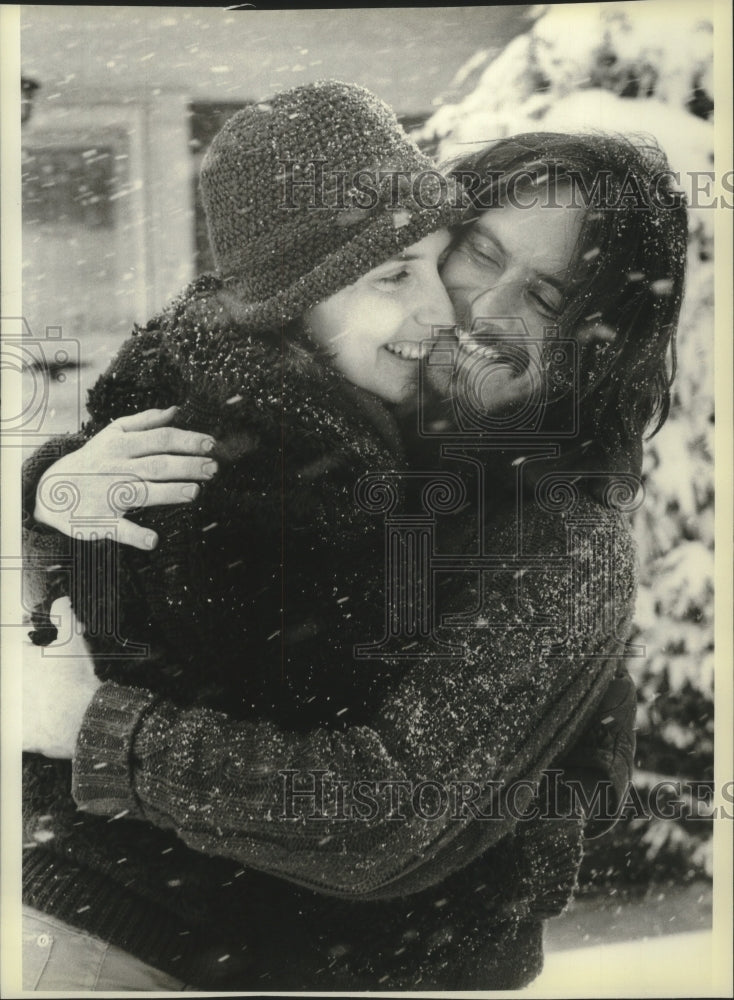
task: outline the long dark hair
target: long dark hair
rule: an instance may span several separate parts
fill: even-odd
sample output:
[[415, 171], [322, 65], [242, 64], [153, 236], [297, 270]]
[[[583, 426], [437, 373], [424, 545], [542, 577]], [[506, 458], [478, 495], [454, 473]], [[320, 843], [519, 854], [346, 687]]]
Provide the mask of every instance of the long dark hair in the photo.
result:
[[605, 134], [566, 134], [537, 132], [517, 135], [501, 140], [451, 165], [453, 172], [461, 178], [471, 201], [468, 223], [485, 211], [505, 203], [514, 183], [553, 193], [557, 184], [570, 184], [586, 210], [571, 269], [571, 288], [558, 322], [563, 336], [575, 338], [579, 344], [581, 384], [581, 437], [594, 439], [596, 452], [639, 473], [642, 436], [651, 426], [654, 435], [667, 418], [670, 406], [670, 391], [676, 368], [675, 338], [683, 291], [687, 249], [687, 212], [684, 197], [674, 182], [667, 159], [655, 142]]

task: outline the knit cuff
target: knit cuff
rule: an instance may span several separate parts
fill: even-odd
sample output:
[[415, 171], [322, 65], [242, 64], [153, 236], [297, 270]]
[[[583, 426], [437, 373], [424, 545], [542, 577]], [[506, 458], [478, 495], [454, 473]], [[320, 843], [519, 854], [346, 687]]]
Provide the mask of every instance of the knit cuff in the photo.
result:
[[79, 807], [85, 811], [100, 815], [115, 816], [122, 814], [142, 818], [144, 813], [134, 790], [132, 770], [132, 751], [135, 735], [144, 717], [156, 701], [157, 696], [148, 691], [106, 682], [97, 689], [83, 719], [72, 762], [72, 794]]
[[[514, 882], [514, 891], [519, 900], [525, 900], [529, 915], [543, 920], [560, 915], [570, 902], [577, 888], [578, 874], [582, 859], [583, 823], [582, 818], [570, 814], [564, 819], [541, 819], [533, 821], [521, 821], [518, 825], [517, 842], [520, 854], [517, 872]], [[570, 808], [566, 799], [566, 810]]]

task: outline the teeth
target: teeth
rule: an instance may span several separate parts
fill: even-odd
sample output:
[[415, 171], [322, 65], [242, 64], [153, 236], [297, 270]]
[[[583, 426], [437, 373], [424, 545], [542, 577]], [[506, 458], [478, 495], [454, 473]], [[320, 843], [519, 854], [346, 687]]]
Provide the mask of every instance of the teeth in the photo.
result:
[[427, 356], [429, 349], [429, 344], [413, 342], [397, 342], [384, 345], [388, 351], [401, 357], [408, 360], [420, 360]]
[[479, 343], [472, 339], [468, 332], [461, 330], [458, 337], [460, 347], [463, 351], [471, 355], [477, 353], [478, 356], [493, 360], [499, 360], [501, 356], [500, 352], [495, 346]]

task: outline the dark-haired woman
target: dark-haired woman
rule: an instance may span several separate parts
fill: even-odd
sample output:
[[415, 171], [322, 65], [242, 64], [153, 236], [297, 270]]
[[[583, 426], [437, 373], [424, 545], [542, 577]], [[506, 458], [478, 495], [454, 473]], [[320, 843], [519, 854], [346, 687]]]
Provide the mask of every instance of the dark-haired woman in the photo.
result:
[[[426, 655], [409, 668], [366, 725], [296, 734], [267, 721], [238, 721], [200, 709], [188, 710], [138, 689], [82, 684], [74, 711], [84, 715], [74, 752], [75, 794], [81, 808], [104, 817], [132, 817], [175, 830], [190, 848], [247, 866], [246, 891], [252, 917], [244, 933], [252, 963], [231, 982], [239, 989], [517, 988], [533, 980], [542, 966], [542, 921], [562, 909], [573, 891], [583, 841], [583, 817], [562, 787], [546, 798], [537, 789], [543, 772], [559, 764], [579, 775], [598, 768], [623, 789], [629, 750], [614, 698], [596, 715], [623, 660], [635, 596], [634, 548], [621, 506], [632, 506], [645, 428], [666, 418], [672, 373], [668, 366], [682, 293], [686, 248], [686, 210], [673, 192], [642, 207], [623, 199], [632, 175], [641, 191], [660, 190], [665, 163], [659, 154], [615, 138], [534, 134], [501, 141], [460, 167], [488, 180], [472, 187], [476, 212], [444, 263], [443, 277], [464, 331], [457, 340], [441, 335], [425, 369], [436, 391], [413, 443], [413, 472], [450, 471], [464, 483], [468, 504], [438, 521], [436, 592], [440, 640], [462, 645], [465, 656], [452, 662]], [[391, 812], [372, 808], [364, 795], [378, 781], [398, 795]], [[458, 809], [443, 808], [442, 789], [463, 794]], [[602, 171], [610, 181], [597, 197], [593, 183]], [[359, 809], [351, 795], [364, 781]], [[296, 793], [283, 811], [284, 787]], [[63, 703], [70, 705], [75, 689], [66, 686]], [[314, 795], [323, 793], [325, 808], [314, 808]], [[439, 456], [430, 443], [450, 443]], [[400, 788], [409, 790], [401, 813]]]

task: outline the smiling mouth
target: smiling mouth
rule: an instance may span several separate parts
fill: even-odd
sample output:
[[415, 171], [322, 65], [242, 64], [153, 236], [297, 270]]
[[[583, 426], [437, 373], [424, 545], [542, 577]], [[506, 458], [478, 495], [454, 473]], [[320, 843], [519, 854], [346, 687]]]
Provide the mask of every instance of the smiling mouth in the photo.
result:
[[384, 348], [392, 354], [404, 360], [410, 361], [421, 360], [428, 356], [431, 345], [431, 343], [407, 341], [384, 344]]
[[477, 354], [478, 357], [483, 357], [489, 360], [502, 360], [502, 354], [496, 345], [484, 343], [474, 340], [466, 330], [459, 330], [458, 335], [459, 349], [470, 355]]
[[491, 342], [484, 340], [477, 340], [461, 328], [458, 332], [458, 341], [460, 351], [473, 358], [507, 365], [524, 370], [530, 363], [530, 355], [526, 345], [516, 339], [508, 340], [501, 338], [496, 338]]

